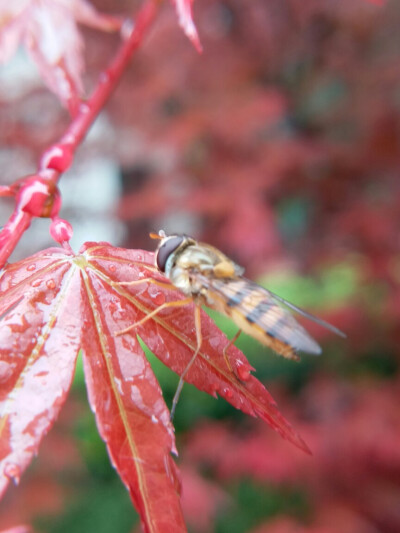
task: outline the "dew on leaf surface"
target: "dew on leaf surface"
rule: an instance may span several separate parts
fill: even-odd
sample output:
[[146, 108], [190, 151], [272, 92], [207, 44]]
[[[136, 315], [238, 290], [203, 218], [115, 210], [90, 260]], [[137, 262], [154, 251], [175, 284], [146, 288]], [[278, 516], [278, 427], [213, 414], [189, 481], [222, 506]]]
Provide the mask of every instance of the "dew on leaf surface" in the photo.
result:
[[233, 394], [232, 390], [228, 388], [224, 388], [222, 391], [222, 396], [223, 394], [224, 398], [229, 399], [233, 397]]
[[161, 291], [157, 291], [156, 293], [149, 291], [149, 295], [155, 303], [159, 306], [165, 303], [165, 295]]
[[56, 284], [54, 280], [52, 279], [50, 279], [46, 281], [46, 284], [47, 288], [51, 290], [55, 288], [56, 286]]
[[241, 361], [237, 359], [236, 364], [236, 370], [239, 378], [243, 381], [247, 381], [250, 377], [250, 368]]

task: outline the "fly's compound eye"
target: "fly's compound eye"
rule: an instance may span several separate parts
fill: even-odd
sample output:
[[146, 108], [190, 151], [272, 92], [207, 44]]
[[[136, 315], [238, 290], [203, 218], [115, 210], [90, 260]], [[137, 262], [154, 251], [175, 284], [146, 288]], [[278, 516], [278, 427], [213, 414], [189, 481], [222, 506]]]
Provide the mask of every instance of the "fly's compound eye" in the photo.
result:
[[185, 239], [185, 236], [175, 236], [167, 239], [159, 248], [157, 252], [156, 259], [156, 263], [158, 268], [161, 272], [165, 272], [166, 263], [171, 254], [180, 246]]

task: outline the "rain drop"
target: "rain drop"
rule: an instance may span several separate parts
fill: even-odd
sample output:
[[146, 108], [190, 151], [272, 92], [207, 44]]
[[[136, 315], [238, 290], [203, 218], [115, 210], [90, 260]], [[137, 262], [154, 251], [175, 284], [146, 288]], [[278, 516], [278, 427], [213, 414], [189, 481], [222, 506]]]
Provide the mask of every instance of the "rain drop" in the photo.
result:
[[116, 270], [116, 265], [112, 264], [109, 266], [109, 270], [112, 272], [115, 272]]
[[36, 264], [34, 263], [29, 264], [26, 268], [26, 270], [31, 272], [35, 270], [36, 268]]
[[46, 284], [48, 288], [49, 289], [51, 290], [55, 288], [56, 286], [55, 281], [52, 279], [48, 280], [47, 280]]
[[233, 393], [231, 389], [227, 388], [224, 388], [222, 391], [222, 395], [227, 399], [229, 400], [230, 399], [233, 397]]
[[165, 303], [165, 297], [163, 293], [161, 292], [159, 292], [155, 294], [150, 294], [151, 297], [158, 306], [159, 306]]
[[250, 368], [241, 361], [237, 359], [236, 364], [236, 371], [238, 376], [240, 380], [244, 381], [248, 381], [250, 377]]
[[42, 282], [42, 280], [40, 279], [36, 279], [38, 280], [34, 280], [31, 284], [31, 286], [35, 288], [40, 286]]

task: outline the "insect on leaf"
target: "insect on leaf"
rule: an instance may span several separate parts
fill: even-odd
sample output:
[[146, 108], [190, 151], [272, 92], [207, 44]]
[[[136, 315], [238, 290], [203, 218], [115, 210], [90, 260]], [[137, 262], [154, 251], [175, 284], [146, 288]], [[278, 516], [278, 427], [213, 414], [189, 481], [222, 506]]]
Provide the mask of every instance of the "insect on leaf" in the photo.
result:
[[[186, 376], [184, 380], [215, 397], [219, 394], [235, 407], [250, 415], [260, 417], [268, 423], [285, 438], [305, 451], [310, 452], [306, 444], [279, 412], [273, 399], [265, 388], [250, 372], [252, 368], [242, 352], [234, 346], [230, 347], [227, 354], [233, 371], [229, 368], [222, 353], [229, 341], [206, 313], [201, 311], [202, 345], [198, 356]], [[180, 376], [183, 373], [192, 357], [196, 347], [196, 340], [194, 318], [194, 304], [162, 311], [121, 337], [138, 334], [159, 359]], [[126, 285], [116, 285], [115, 290], [127, 301], [139, 311], [132, 323], [142, 319], [153, 310], [166, 302], [180, 300], [184, 298], [180, 291], [165, 289], [145, 281], [141, 284], [132, 286]], [[165, 282], [153, 266], [153, 254], [146, 253], [147, 269], [145, 276], [142, 270], [143, 266], [131, 265], [127, 268], [121, 264], [121, 252], [125, 257], [128, 251], [108, 248], [107, 255], [99, 249], [93, 252], [92, 259], [101, 270], [107, 270], [112, 256], [118, 263], [118, 279], [123, 283], [151, 276]]]
[[[140, 320], [164, 302], [183, 298], [179, 291], [163, 289], [147, 281], [131, 286], [120, 283], [151, 277], [162, 279], [153, 264], [154, 253], [115, 248], [105, 243], [87, 243], [77, 256], [55, 248], [39, 253], [25, 260], [5, 267], [0, 278], [0, 487], [2, 494], [11, 480], [17, 481], [37, 451], [41, 440], [54, 422], [69, 390], [73, 376], [77, 354], [81, 348], [90, 403], [101, 435], [106, 444], [112, 462], [130, 493], [135, 506], [140, 514], [145, 532], [186, 531], [180, 506], [178, 474], [170, 453], [175, 451], [174, 432], [160, 387], [137, 339], [137, 334], [162, 361], [179, 375], [184, 371], [196, 348], [193, 305], [164, 310], [122, 336], [117, 333]], [[203, 311], [201, 319], [203, 341], [199, 354], [184, 379], [215, 397], [219, 394], [234, 406], [248, 414], [262, 418], [284, 437], [307, 452], [308, 447], [279, 412], [274, 401], [262, 384], [251, 375], [252, 368], [242, 353], [234, 345], [228, 349], [229, 368], [223, 355], [228, 340]]]

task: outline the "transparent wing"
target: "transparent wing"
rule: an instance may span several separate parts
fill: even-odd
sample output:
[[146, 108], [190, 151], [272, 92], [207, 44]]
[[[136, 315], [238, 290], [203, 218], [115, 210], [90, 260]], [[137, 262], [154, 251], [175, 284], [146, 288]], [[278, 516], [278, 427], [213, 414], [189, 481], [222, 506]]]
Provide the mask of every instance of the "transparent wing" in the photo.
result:
[[224, 279], [217, 279], [209, 278], [204, 282], [208, 287], [211, 300], [210, 305], [234, 318], [238, 313], [244, 318], [241, 322], [245, 325], [244, 330], [251, 335], [259, 339], [259, 328], [269, 337], [304, 352], [316, 355], [321, 353], [321, 347], [296, 320], [291, 313], [282, 307], [281, 303], [312, 320], [338, 334], [344, 336], [338, 329], [300, 309], [260, 286], [244, 278]]
[[323, 320], [313, 315], [291, 303], [279, 296], [265, 289], [271, 296], [286, 306], [308, 319], [314, 322], [331, 331], [341, 337], [346, 338], [347, 336], [346, 334], [334, 326]]

